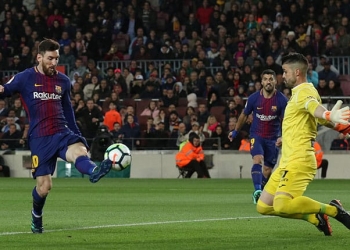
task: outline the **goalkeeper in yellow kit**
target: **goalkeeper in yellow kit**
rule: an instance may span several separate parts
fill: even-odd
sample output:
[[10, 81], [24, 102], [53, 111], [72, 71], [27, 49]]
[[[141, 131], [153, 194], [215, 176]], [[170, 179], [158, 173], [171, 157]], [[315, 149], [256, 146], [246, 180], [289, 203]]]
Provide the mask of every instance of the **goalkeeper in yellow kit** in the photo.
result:
[[286, 107], [284, 118], [282, 125], [282, 154], [279, 166], [273, 173], [263, 191], [257, 204], [257, 211], [264, 215], [274, 215], [286, 218], [302, 219], [309, 222], [315, 226], [326, 235], [332, 235], [332, 230], [328, 220], [328, 216], [333, 217], [350, 229], [350, 215], [345, 210], [339, 200], [333, 200], [328, 204], [321, 203], [303, 195], [309, 183], [313, 180], [317, 170], [317, 165], [313, 146], [317, 133], [317, 123], [330, 127], [342, 133], [347, 134], [350, 132], [350, 127], [349, 123], [350, 115], [349, 107], [340, 108], [342, 103], [339, 100], [330, 112], [321, 105], [321, 99], [317, 91], [311, 83], [307, 83], [307, 77], [308, 61], [304, 56], [298, 53], [292, 53], [283, 57], [282, 61], [283, 75], [286, 86], [292, 88], [292, 95]]

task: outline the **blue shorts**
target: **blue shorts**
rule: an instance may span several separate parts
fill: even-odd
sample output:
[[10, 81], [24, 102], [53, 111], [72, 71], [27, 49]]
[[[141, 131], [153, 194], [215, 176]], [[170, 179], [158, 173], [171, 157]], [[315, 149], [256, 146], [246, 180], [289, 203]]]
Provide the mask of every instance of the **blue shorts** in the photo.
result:
[[80, 136], [76, 134], [71, 131], [66, 131], [68, 132], [54, 134], [56, 135], [34, 138], [29, 138], [29, 146], [31, 151], [32, 165], [32, 174], [34, 179], [38, 176], [53, 175], [56, 167], [57, 158], [59, 157], [64, 160], [66, 160], [66, 153], [69, 145], [79, 142], [85, 144], [85, 140]]
[[258, 136], [252, 136], [250, 141], [251, 145], [251, 149], [250, 151], [252, 156], [259, 155], [263, 155], [264, 157], [264, 164], [265, 166], [273, 168], [276, 164], [279, 152], [278, 148], [275, 144], [276, 140], [266, 139], [262, 138]]

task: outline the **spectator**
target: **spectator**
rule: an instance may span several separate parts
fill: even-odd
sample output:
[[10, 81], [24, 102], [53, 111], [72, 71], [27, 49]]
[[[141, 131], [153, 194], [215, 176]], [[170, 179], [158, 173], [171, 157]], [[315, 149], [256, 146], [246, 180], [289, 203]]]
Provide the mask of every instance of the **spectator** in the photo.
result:
[[228, 124], [231, 117], [235, 117], [238, 118], [242, 111], [242, 107], [241, 106], [236, 104], [237, 103], [233, 100], [229, 100], [227, 103], [227, 106], [226, 106], [224, 111], [223, 112], [225, 115], [225, 123]]
[[216, 127], [220, 125], [220, 124], [217, 120], [215, 116], [216, 115], [209, 115], [209, 116], [206, 123], [204, 124], [203, 131], [204, 132], [208, 133], [209, 137], [211, 137], [213, 132], [216, 131]]
[[21, 62], [20, 56], [19, 55], [15, 55], [13, 58], [11, 63], [9, 67], [8, 66], [8, 70], [17, 71], [19, 72], [24, 70], [24, 67], [22, 63]]
[[329, 96], [329, 89], [327, 81], [323, 78], [320, 78], [319, 81], [317, 88], [316, 88], [318, 92], [321, 97], [324, 96]]
[[76, 72], [77, 72], [79, 76], [83, 76], [87, 69], [83, 64], [83, 62], [81, 58], [76, 58], [75, 62], [75, 66], [71, 69], [69, 76], [70, 80], [73, 80], [73, 77]]
[[185, 28], [186, 33], [186, 37], [191, 37], [193, 31], [197, 33], [197, 34], [201, 34], [201, 25], [196, 18], [194, 13], [189, 13], [189, 15], [186, 23], [185, 24], [186, 30]]
[[334, 72], [337, 75], [335, 76], [339, 76], [339, 70], [334, 67], [334, 65], [328, 63], [331, 62], [330, 61], [330, 59], [325, 55], [321, 55], [319, 59], [319, 63], [315, 69], [315, 71], [320, 72], [324, 69], [325, 64], [327, 63], [329, 64], [328, 67], [330, 65], [330, 70]]
[[156, 144], [156, 149], [161, 150], [163, 150], [167, 148], [169, 137], [169, 132], [165, 127], [165, 126], [164, 122], [159, 122], [156, 126], [155, 138]]
[[308, 82], [312, 83], [313, 84], [315, 88], [317, 88], [319, 79], [319, 77], [318, 73], [314, 70], [313, 69], [313, 64], [309, 62], [308, 67], [307, 78]]
[[165, 123], [166, 121], [166, 114], [164, 109], [160, 109], [158, 114], [154, 119], [154, 125], [158, 125], [161, 122]]
[[179, 126], [179, 130], [178, 128], [177, 135], [176, 146], [179, 147], [181, 143], [182, 143], [187, 140], [186, 135], [187, 134], [186, 131], [186, 127], [185, 123], [180, 123]]
[[85, 100], [91, 99], [95, 90], [99, 85], [99, 81], [97, 76], [92, 76], [90, 79], [91, 81], [87, 83], [83, 89], [83, 93], [84, 99]]
[[86, 102], [86, 107], [82, 109], [78, 112], [76, 114], [77, 119], [77, 123], [79, 124], [82, 129], [82, 133], [84, 137], [91, 141], [96, 135], [96, 134], [101, 122], [103, 122], [103, 116], [101, 111], [97, 106], [92, 99], [88, 99]]
[[157, 142], [156, 137], [156, 129], [154, 123], [154, 119], [151, 117], [147, 118], [146, 129], [147, 130], [143, 131], [143, 135], [142, 137], [147, 140], [144, 140], [144, 147], [146, 147], [148, 149], [156, 149]]
[[222, 126], [220, 125], [218, 125], [215, 129], [211, 135], [211, 139], [212, 137], [214, 140], [211, 146], [212, 146], [212, 149], [216, 150], [221, 149], [225, 150], [230, 148], [230, 143], [227, 137], [227, 133], [225, 132], [224, 131]]
[[169, 119], [167, 119], [165, 125], [165, 129], [171, 133], [178, 130], [178, 127], [181, 121], [182, 121], [177, 112], [174, 110], [169, 112]]
[[70, 45], [65, 45], [63, 48], [63, 54], [60, 55], [60, 64], [64, 64], [68, 65], [68, 68], [73, 68], [76, 60], [75, 56], [71, 53], [71, 50]]
[[4, 99], [0, 99], [0, 117], [7, 116], [8, 116], [9, 110], [6, 106], [6, 103]]
[[[329, 93], [330, 96], [339, 97], [339, 96], [343, 96], [343, 92], [341, 88], [340, 83], [339, 81], [330, 80], [328, 83]], [[329, 102], [336, 104], [336, 100], [333, 100]]]
[[197, 172], [199, 178], [210, 178], [210, 176], [205, 163], [203, 150], [201, 146], [199, 136], [195, 133], [190, 133], [188, 142], [184, 142], [184, 144], [180, 150], [176, 155], [176, 165], [181, 168], [187, 167], [187, 169], [191, 169], [184, 178], [190, 178], [194, 172]]
[[204, 125], [206, 123], [209, 116], [208, 108], [207, 108], [206, 104], [199, 104], [198, 108], [198, 112], [197, 114], [198, 118], [198, 122], [200, 125]]
[[[156, 101], [151, 100], [149, 103], [148, 107], [147, 107], [141, 112], [140, 116], [145, 116], [152, 117], [154, 120], [159, 114], [160, 110], [158, 109]], [[153, 120], [152, 121], [153, 123]]]
[[17, 118], [23, 117], [27, 117], [26, 112], [22, 104], [22, 102], [20, 98], [16, 98], [14, 101], [13, 107], [12, 110], [14, 110], [15, 114], [15, 117], [19, 117]]
[[134, 121], [134, 116], [131, 114], [127, 114], [126, 117], [127, 122], [123, 125], [121, 130], [121, 134], [123, 134], [123, 143], [127, 146], [132, 150], [138, 149], [136, 148], [140, 146], [140, 141], [141, 133], [139, 124]]
[[181, 98], [186, 98], [187, 96], [187, 94], [183, 87], [183, 86], [182, 82], [175, 82], [174, 87], [173, 85], [173, 90], [174, 96], [178, 101]]
[[113, 130], [110, 131], [112, 135], [114, 141], [117, 142], [122, 142], [122, 136], [121, 129], [122, 125], [120, 124], [121, 123], [115, 122], [113, 126]]
[[109, 111], [106, 112], [104, 118], [103, 124], [107, 126], [108, 130], [111, 131], [114, 129], [114, 124], [117, 123], [122, 124], [122, 121], [120, 113], [117, 110], [117, 104], [113, 101], [109, 103]]
[[167, 89], [166, 92], [166, 96], [163, 97], [161, 101], [162, 103], [161, 107], [169, 107], [169, 105], [174, 104], [172, 105], [178, 106], [178, 99], [175, 95], [174, 97], [174, 90], [172, 89]]
[[145, 90], [140, 94], [140, 98], [143, 99], [155, 99], [160, 98], [161, 95], [159, 91], [154, 82], [148, 81], [149, 82], [145, 83]]
[[117, 43], [112, 43], [109, 50], [108, 51], [104, 56], [103, 59], [105, 61], [113, 61], [120, 60], [120, 61], [124, 60], [124, 56], [123, 52], [118, 49], [118, 47]]
[[5, 133], [9, 131], [11, 125], [14, 125], [16, 129], [16, 130], [21, 131], [21, 127], [20, 126], [16, 121], [17, 118], [18, 120], [18, 117], [15, 117], [9, 116], [5, 118], [2, 122], [4, 124], [1, 130], [2, 133]]
[[[121, 70], [118, 68], [114, 70], [114, 77], [111, 79], [110, 80], [109, 86], [111, 86], [111, 90], [117, 93], [120, 99], [127, 98], [129, 95], [130, 89], [130, 85], [128, 85], [128, 84], [124, 76], [124, 75], [121, 74]], [[117, 90], [116, 88], [119, 86], [119, 87]], [[112, 80], [113, 78], [113, 82]]]
[[129, 98], [131, 89], [131, 84], [134, 79], [134, 75], [131, 73], [129, 68], [124, 68], [123, 70], [123, 74], [122, 74], [126, 82], [127, 90], [127, 95]]
[[331, 80], [337, 80], [337, 75], [331, 69], [331, 64], [330, 60], [328, 60], [324, 63], [323, 67], [324, 66], [323, 70], [322, 70], [318, 72], [319, 79], [325, 79], [328, 83]]
[[202, 6], [197, 9], [196, 14], [196, 18], [202, 27], [202, 31], [203, 29], [208, 27], [210, 22], [210, 18], [212, 14], [214, 11], [213, 7], [210, 7], [209, 5], [209, 1], [207, 0], [203, 0], [202, 2]]
[[[134, 106], [130, 105], [129, 104], [126, 108], [125, 114], [123, 122], [123, 124], [126, 124], [127, 122], [127, 117], [128, 115], [132, 115], [134, 119], [134, 122], [137, 123], [138, 123], [138, 119], [136, 115], [135, 116], [135, 111]], [[120, 112], [122, 116], [122, 112], [120, 110]]]
[[223, 104], [218, 94], [215, 90], [208, 92], [207, 107], [207, 108], [210, 113], [211, 108], [217, 106], [223, 106]]
[[195, 115], [195, 109], [192, 107], [190, 106], [186, 108], [185, 116], [182, 118], [183, 122], [187, 128], [190, 128], [191, 126], [191, 117], [194, 113]]
[[186, 139], [189, 139], [190, 134], [194, 132], [195, 133], [199, 136], [200, 141], [201, 145], [203, 144], [206, 138], [203, 132], [203, 126], [200, 126], [198, 122], [194, 121], [195, 122], [191, 122], [192, 128], [191, 126], [191, 130], [186, 134]]
[[140, 74], [136, 75], [135, 74], [135, 79], [131, 82], [130, 93], [131, 97], [134, 99], [140, 98], [141, 95], [145, 89], [145, 87], [143, 83], [144, 81], [143, 76]]
[[8, 128], [10, 128], [2, 135], [1, 142], [1, 149], [4, 150], [15, 150], [16, 148], [20, 148], [21, 146], [19, 143], [20, 138], [21, 140], [22, 134], [19, 129], [18, 131], [16, 125], [17, 124], [11, 123], [13, 124], [9, 124]]
[[98, 92], [100, 99], [104, 100], [108, 98], [111, 94], [112, 92], [109, 87], [106, 79], [102, 79], [99, 84], [99, 85], [96, 86], [93, 92], [93, 94]]

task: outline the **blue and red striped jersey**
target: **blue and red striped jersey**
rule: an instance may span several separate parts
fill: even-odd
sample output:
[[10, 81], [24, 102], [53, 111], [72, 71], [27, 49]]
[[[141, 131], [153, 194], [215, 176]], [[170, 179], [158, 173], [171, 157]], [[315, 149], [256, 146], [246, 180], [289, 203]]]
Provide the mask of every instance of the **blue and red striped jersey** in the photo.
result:
[[17, 74], [8, 81], [4, 86], [4, 95], [8, 96], [15, 93], [19, 93], [28, 116], [30, 128], [28, 134], [30, 138], [34, 138], [46, 136], [66, 131], [69, 129], [75, 133], [81, 135], [76, 123], [75, 118], [70, 99], [70, 94], [71, 84], [68, 77], [59, 72], [52, 76], [47, 76], [39, 72], [36, 67], [33, 67], [25, 70]]
[[253, 93], [249, 96], [245, 107], [243, 111], [245, 115], [250, 115], [252, 112], [253, 118], [250, 129], [250, 137], [256, 135], [263, 138], [268, 139], [275, 139], [281, 135], [281, 125], [284, 114], [285, 108], [289, 99], [280, 92], [276, 90], [275, 94], [270, 98], [265, 98], [261, 91]]

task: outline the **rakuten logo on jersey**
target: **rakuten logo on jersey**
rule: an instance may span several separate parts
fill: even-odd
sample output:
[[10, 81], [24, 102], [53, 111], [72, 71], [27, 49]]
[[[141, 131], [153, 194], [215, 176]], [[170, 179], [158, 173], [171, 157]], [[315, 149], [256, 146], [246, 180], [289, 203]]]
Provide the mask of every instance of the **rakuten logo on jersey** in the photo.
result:
[[269, 115], [267, 116], [263, 114], [259, 115], [261, 114], [256, 113], [256, 117], [262, 121], [269, 121], [273, 120], [277, 118], [277, 115]]
[[33, 92], [33, 95], [34, 99], [49, 100], [59, 100], [61, 99], [61, 95], [55, 94], [55, 93], [39, 92]]

